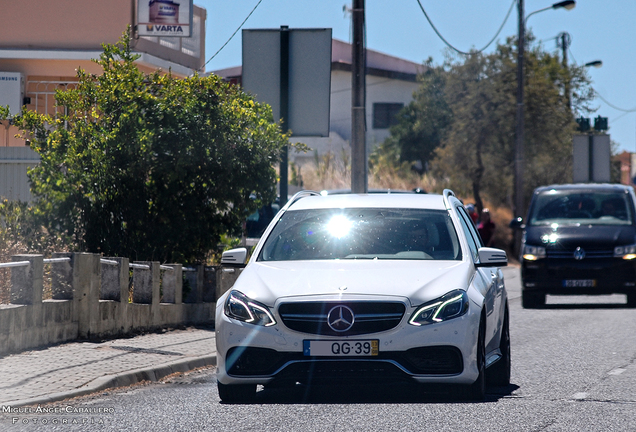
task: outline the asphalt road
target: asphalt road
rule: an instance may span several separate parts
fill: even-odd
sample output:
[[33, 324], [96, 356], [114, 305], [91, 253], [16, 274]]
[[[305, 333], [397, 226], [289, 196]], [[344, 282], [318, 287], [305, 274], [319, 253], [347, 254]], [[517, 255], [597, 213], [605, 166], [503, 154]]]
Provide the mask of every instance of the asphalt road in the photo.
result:
[[626, 309], [624, 296], [585, 297], [548, 297], [548, 307], [538, 310], [521, 309], [518, 269], [509, 266], [505, 271], [511, 311], [512, 383], [508, 388], [490, 388], [487, 400], [481, 403], [465, 403], [451, 393], [423, 393], [417, 389], [404, 387], [384, 388], [370, 384], [360, 388], [328, 388], [311, 391], [301, 388], [292, 391], [266, 390], [258, 392], [256, 403], [244, 405], [227, 405], [219, 402], [213, 369], [195, 371], [157, 383], [106, 392], [55, 404], [50, 407], [72, 406], [84, 410], [102, 408], [103, 413], [45, 414], [20, 415], [15, 425], [6, 415], [0, 414], [0, 430], [44, 430], [201, 431], [416, 431], [636, 431], [636, 309]]

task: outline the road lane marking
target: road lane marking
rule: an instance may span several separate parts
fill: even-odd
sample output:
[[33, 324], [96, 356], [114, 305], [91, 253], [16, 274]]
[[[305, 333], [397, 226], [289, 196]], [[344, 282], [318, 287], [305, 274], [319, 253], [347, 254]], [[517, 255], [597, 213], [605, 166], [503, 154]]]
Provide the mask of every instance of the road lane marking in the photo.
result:
[[623, 368], [618, 368], [613, 370], [609, 372], [608, 371], [608, 375], [619, 375], [625, 372], [627, 370]]
[[585, 392], [579, 392], [572, 395], [572, 399], [577, 400], [582, 400], [586, 399], [587, 395], [587, 393]]

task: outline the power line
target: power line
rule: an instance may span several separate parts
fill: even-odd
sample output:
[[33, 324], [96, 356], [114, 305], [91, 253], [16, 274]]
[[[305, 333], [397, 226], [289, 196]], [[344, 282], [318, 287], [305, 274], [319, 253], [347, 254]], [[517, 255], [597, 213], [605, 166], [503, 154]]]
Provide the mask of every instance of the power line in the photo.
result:
[[470, 55], [482, 52], [490, 46], [499, 35], [507, 21], [513, 8], [517, 1], [518, 0], [513, 0], [506, 16], [500, 27], [493, 38], [485, 45], [482, 49], [470, 52], [465, 52], [460, 50], [456, 48], [447, 41], [440, 33], [434, 25], [425, 10], [420, 1], [421, 0], [416, 0], [427, 20], [439, 38], [449, 47], [458, 53], [464, 55]]
[[609, 106], [612, 108], [625, 113], [629, 113], [636, 112], [636, 108], [628, 109], [626, 109], [620, 108], [612, 104], [606, 100], [603, 96], [598, 93], [598, 91], [594, 90], [595, 95]]
[[240, 25], [234, 32], [230, 37], [209, 60], [205, 63], [201, 69], [202, 69], [214, 58], [219, 54], [232, 39], [236, 34], [243, 26], [253, 13], [263, 0], [259, 0], [258, 2], [247, 16]]

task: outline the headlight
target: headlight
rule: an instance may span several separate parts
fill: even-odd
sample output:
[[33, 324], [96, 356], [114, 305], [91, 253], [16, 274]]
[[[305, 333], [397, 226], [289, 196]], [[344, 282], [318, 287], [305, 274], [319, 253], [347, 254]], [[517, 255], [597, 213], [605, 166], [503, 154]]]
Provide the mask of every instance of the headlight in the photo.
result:
[[636, 258], [636, 244], [632, 244], [634, 245], [619, 246], [615, 247], [614, 250], [614, 257], [618, 257], [622, 258], [626, 260], [631, 260]]
[[464, 290], [455, 290], [435, 300], [420, 306], [409, 321], [409, 324], [418, 326], [440, 322], [459, 317], [467, 313], [469, 306], [468, 296]]
[[534, 261], [538, 259], [545, 258], [546, 256], [546, 251], [545, 247], [525, 245], [523, 251], [523, 259], [529, 261]]
[[272, 326], [276, 324], [276, 322], [269, 310], [268, 307], [260, 303], [250, 299], [239, 291], [232, 290], [229, 295], [225, 303], [224, 309], [225, 315], [231, 318], [248, 323], [256, 325], [268, 326]]

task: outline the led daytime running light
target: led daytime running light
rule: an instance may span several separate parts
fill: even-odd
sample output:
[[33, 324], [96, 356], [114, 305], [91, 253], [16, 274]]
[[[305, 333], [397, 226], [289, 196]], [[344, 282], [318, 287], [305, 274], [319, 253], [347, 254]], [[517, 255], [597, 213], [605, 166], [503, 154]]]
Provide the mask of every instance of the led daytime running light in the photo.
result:
[[229, 295], [225, 303], [224, 311], [226, 316], [233, 319], [255, 325], [261, 325], [267, 327], [275, 325], [277, 322], [269, 310], [266, 306], [250, 299], [239, 291], [232, 290]]
[[445, 306], [454, 302], [461, 299], [464, 296], [461, 294], [448, 300], [442, 303], [435, 314], [432, 318], [433, 321], [439, 322], [444, 321], [440, 318], [438, 318], [438, 314], [439, 315], [441, 311], [443, 311]]
[[420, 306], [409, 320], [409, 324], [416, 326], [420, 326], [437, 323], [459, 317], [467, 313], [469, 304], [468, 296], [466, 292], [458, 289], [450, 292], [438, 299], [434, 300], [430, 303]]

